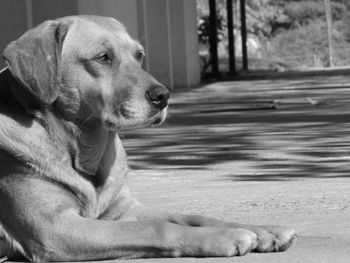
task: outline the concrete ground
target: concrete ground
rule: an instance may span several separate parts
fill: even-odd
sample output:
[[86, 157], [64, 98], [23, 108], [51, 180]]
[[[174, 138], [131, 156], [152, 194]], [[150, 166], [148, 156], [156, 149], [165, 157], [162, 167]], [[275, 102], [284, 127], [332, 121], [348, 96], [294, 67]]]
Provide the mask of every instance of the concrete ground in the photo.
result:
[[350, 262], [350, 150], [350, 84], [348, 77], [314, 77], [298, 80], [269, 80], [214, 83], [188, 92], [178, 92], [172, 95], [170, 117], [167, 124], [160, 128], [151, 128], [127, 132], [123, 135], [131, 166], [130, 182], [136, 194], [146, 204], [164, 209], [170, 209], [185, 213], [198, 213], [226, 220], [258, 224], [276, 224], [287, 225], [297, 230], [299, 238], [295, 246], [283, 253], [253, 254], [238, 258], [220, 258], [150, 259], [129, 262], [240, 262], [309, 262]]
[[192, 258], [127, 260], [106, 262], [185, 263], [189, 262], [204, 263], [212, 262], [261, 263], [307, 263], [350, 262], [350, 156], [350, 82], [348, 77], [314, 77], [298, 80], [277, 80], [226, 82], [212, 84], [187, 92], [175, 92], [171, 100], [170, 117], [167, 124], [160, 128], [148, 128], [126, 132], [122, 135], [129, 157], [132, 170], [129, 177], [134, 192], [145, 204], [162, 209], [213, 216], [225, 220], [246, 223], [287, 225], [297, 230], [299, 238], [296, 244], [286, 252], [262, 254], [253, 253], [243, 257], [231, 258]]

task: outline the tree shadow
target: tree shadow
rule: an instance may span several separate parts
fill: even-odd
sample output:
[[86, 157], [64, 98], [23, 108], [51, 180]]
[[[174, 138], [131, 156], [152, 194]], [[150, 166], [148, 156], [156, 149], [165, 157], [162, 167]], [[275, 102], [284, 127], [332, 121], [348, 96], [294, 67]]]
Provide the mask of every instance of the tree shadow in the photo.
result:
[[318, 77], [301, 80], [275, 80], [227, 82], [213, 84], [189, 91], [174, 93], [171, 102], [170, 117], [166, 126], [159, 128], [147, 128], [125, 132], [121, 136], [127, 151], [132, 169], [177, 169], [182, 170], [191, 169], [222, 170], [225, 175], [223, 179], [250, 181], [289, 180], [308, 177], [315, 178], [348, 177], [350, 170], [348, 165], [350, 158], [350, 125], [349, 118], [350, 90], [344, 77], [322, 78]]

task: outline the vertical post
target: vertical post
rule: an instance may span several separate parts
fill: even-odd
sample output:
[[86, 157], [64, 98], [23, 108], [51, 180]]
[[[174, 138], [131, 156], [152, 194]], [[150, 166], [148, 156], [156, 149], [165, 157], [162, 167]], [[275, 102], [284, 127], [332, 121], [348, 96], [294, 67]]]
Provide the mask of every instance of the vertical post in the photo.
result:
[[332, 34], [332, 17], [330, 0], [324, 0], [325, 9], [327, 26], [328, 39], [329, 57], [329, 66], [332, 67], [334, 66], [333, 57], [333, 53]]
[[226, 5], [227, 3], [226, 9], [227, 7], [227, 19], [228, 39], [229, 59], [229, 73], [230, 75], [234, 75], [236, 74], [235, 57], [234, 33], [233, 18], [233, 9], [232, 0], [227, 0]]
[[27, 26], [27, 30], [29, 30], [33, 28], [33, 9], [32, 0], [27, 0], [25, 1], [26, 5], [26, 12]]
[[241, 26], [241, 30], [242, 48], [243, 71], [248, 71], [248, 64], [247, 45], [247, 38], [246, 19], [246, 15], [245, 0], [240, 0], [240, 10]]
[[219, 75], [218, 62], [217, 39], [218, 41], [217, 34], [217, 21], [216, 4], [216, 0], [209, 0], [209, 5], [210, 15], [209, 19], [210, 27], [209, 39], [210, 45], [210, 50], [211, 60], [212, 72], [213, 76], [217, 76]]

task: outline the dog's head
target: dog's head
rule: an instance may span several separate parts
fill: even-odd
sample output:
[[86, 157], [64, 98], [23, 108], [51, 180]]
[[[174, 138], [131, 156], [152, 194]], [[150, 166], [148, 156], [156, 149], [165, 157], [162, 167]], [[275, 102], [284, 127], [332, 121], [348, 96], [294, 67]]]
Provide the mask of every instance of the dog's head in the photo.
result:
[[99, 124], [106, 129], [115, 130], [140, 126], [161, 124], [165, 118], [169, 95], [169, 91], [149, 74], [142, 69], [142, 64], [145, 54], [142, 46], [130, 37], [122, 24], [112, 18], [89, 16], [74, 16], [46, 22], [29, 31], [17, 40], [9, 44], [4, 51], [4, 58], [7, 63], [12, 75], [29, 96], [41, 107], [54, 107], [67, 119], [79, 125], [87, 125], [88, 123]]

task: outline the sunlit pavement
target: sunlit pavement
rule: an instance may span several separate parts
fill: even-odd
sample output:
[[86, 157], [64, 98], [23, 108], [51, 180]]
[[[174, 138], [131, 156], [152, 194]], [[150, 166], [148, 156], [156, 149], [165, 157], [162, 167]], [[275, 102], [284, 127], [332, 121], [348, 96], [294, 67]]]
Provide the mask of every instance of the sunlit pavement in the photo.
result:
[[144, 262], [350, 262], [350, 162], [350, 77], [315, 77], [296, 80], [277, 80], [225, 82], [208, 85], [188, 92], [175, 92], [171, 98], [170, 117], [167, 124], [160, 128], [149, 128], [136, 131], [127, 131], [123, 137], [133, 171], [130, 175], [130, 182], [135, 192], [143, 202], [151, 206], [187, 213], [197, 213], [217, 217], [225, 220], [259, 224], [276, 224], [287, 225], [297, 230], [299, 234], [299, 238], [295, 246], [283, 253], [253, 254], [243, 257], [231, 259], [159, 259], [141, 260]]

